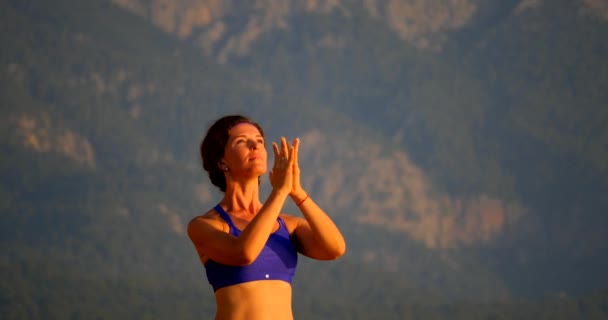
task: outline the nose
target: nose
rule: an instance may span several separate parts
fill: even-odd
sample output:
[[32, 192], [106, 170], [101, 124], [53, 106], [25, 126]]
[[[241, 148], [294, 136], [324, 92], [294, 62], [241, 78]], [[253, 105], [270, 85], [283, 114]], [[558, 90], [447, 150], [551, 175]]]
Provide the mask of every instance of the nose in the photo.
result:
[[254, 149], [254, 150], [258, 148], [258, 143], [254, 140], [249, 140], [248, 143], [250, 149]]

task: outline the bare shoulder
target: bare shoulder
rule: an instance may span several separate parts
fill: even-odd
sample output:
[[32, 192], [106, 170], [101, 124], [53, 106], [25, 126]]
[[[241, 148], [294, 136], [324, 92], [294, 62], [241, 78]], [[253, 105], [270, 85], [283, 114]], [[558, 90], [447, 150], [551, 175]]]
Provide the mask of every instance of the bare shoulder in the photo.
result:
[[224, 221], [214, 208], [210, 210], [203, 214], [192, 218], [188, 224], [188, 233], [195, 232], [202, 229], [201, 226], [209, 226], [222, 231], [226, 230]]

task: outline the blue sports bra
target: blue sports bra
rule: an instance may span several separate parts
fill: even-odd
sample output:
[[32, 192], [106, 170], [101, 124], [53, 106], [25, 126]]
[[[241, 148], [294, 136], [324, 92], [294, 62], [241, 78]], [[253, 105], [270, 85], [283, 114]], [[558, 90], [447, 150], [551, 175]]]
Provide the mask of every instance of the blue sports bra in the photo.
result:
[[[245, 266], [234, 266], [218, 263], [210, 259], [205, 264], [206, 274], [209, 282], [213, 288], [214, 292], [221, 288], [228, 286], [256, 280], [280, 280], [291, 283], [294, 276], [298, 258], [296, 249], [291, 241], [289, 232], [282, 219], [277, 217], [279, 224], [279, 229], [270, 235], [262, 251], [254, 262]], [[229, 233], [238, 237], [242, 231], [236, 228], [229, 216], [218, 203], [214, 208], [229, 225], [230, 228]]]

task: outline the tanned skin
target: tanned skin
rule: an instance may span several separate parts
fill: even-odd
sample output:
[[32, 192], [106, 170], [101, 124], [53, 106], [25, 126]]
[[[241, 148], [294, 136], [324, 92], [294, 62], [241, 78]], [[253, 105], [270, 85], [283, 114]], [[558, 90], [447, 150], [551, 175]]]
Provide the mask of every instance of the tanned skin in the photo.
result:
[[[237, 237], [229, 234], [229, 226], [214, 209], [191, 220], [188, 226], [188, 234], [197, 251], [203, 265], [210, 259], [222, 264], [238, 266], [248, 265], [254, 262], [263, 248], [271, 233], [277, 231], [279, 227], [277, 220], [279, 216], [283, 219], [290, 234], [295, 241], [298, 252], [310, 258], [320, 260], [334, 260], [345, 254], [346, 245], [343, 236], [332, 220], [309, 196], [300, 183], [300, 170], [298, 162], [299, 139], [295, 139], [290, 146], [283, 136], [279, 145], [273, 141], [274, 163], [269, 175], [272, 189], [267, 199], [263, 203], [259, 198], [259, 177], [267, 172], [267, 153], [264, 139], [256, 127], [248, 123], [242, 123], [229, 130], [229, 137], [220, 166], [224, 170], [227, 185], [225, 194], [220, 204], [230, 217], [237, 228], [243, 232]], [[292, 308], [292, 288], [289, 283], [279, 280], [258, 280], [225, 287], [215, 291], [217, 310], [215, 320], [226, 320], [247, 319], [262, 320], [293, 319]], [[281, 212], [287, 198], [291, 198], [298, 206], [301, 212], [301, 217], [287, 214]]]

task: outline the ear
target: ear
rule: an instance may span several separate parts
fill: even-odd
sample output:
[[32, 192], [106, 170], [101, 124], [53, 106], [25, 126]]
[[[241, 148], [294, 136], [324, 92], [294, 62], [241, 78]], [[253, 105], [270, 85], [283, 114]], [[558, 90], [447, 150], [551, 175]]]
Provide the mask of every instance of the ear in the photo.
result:
[[218, 164], [218, 167], [223, 171], [229, 171], [229, 168], [228, 167], [222, 159]]

